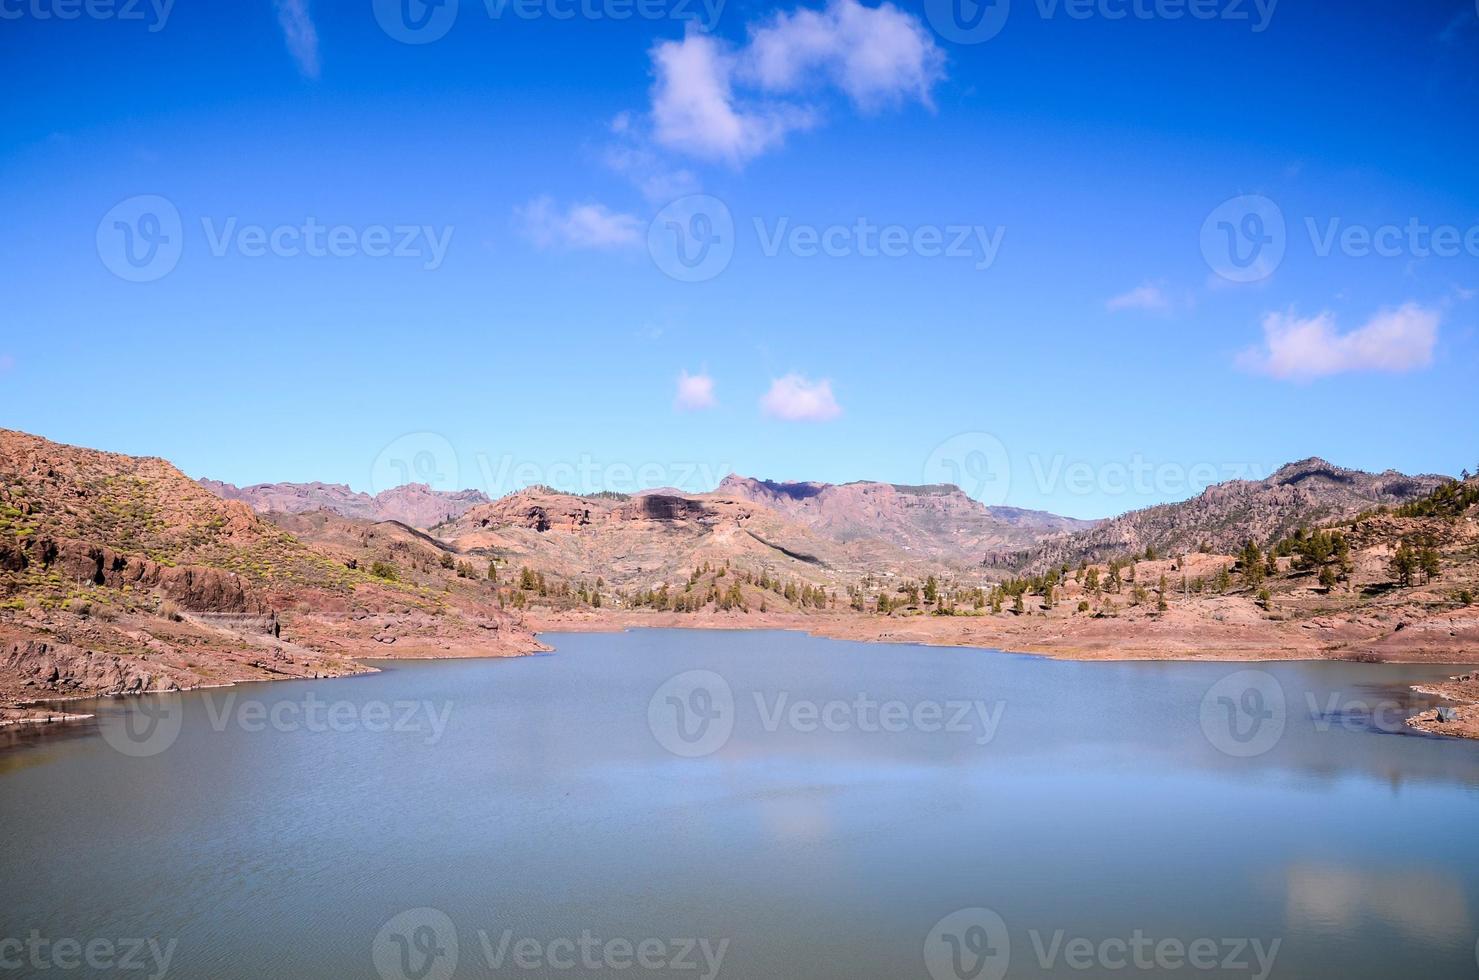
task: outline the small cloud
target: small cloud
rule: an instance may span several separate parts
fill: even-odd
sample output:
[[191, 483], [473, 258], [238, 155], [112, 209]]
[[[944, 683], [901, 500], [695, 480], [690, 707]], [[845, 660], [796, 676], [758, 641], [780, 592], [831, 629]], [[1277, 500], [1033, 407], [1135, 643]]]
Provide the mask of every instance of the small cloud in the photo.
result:
[[793, 373], [772, 381], [771, 387], [761, 399], [760, 405], [766, 415], [786, 421], [828, 421], [838, 417], [843, 413], [834, 396], [830, 380], [812, 381], [799, 374]]
[[1397, 309], [1381, 311], [1362, 326], [1347, 333], [1338, 332], [1335, 315], [1327, 311], [1311, 318], [1299, 318], [1293, 313], [1270, 313], [1263, 319], [1264, 347], [1245, 351], [1238, 359], [1243, 367], [1281, 379], [1306, 380], [1354, 371], [1403, 373], [1431, 365], [1442, 313], [1411, 302]]
[[275, 4], [280, 25], [289, 51], [295, 60], [302, 75], [307, 78], [318, 79], [320, 72], [317, 32], [308, 10], [308, 0], [276, 0]]
[[699, 411], [715, 408], [718, 404], [714, 391], [714, 379], [706, 373], [691, 375], [685, 369], [679, 376], [674, 403], [675, 411]]
[[0, 354], [0, 375], [6, 374], [14, 369], [16, 362], [13, 356], [6, 354]]
[[623, 248], [639, 245], [642, 235], [641, 222], [634, 216], [613, 211], [602, 204], [594, 203], [559, 207], [548, 197], [540, 197], [515, 210], [515, 218], [528, 238], [539, 248], [594, 249]]
[[1106, 308], [1112, 312], [1128, 310], [1140, 310], [1164, 313], [1170, 312], [1173, 304], [1162, 288], [1156, 284], [1147, 283], [1120, 295], [1113, 297], [1106, 302]]

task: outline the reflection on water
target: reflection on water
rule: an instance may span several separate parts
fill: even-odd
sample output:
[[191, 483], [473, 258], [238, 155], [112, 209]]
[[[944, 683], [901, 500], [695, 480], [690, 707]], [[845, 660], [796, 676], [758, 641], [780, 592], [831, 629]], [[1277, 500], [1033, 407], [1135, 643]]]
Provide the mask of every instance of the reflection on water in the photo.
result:
[[[541, 944], [585, 933], [634, 941], [726, 940], [723, 977], [926, 977], [937, 950], [1000, 933], [1011, 977], [1100, 975], [1035, 951], [1057, 934], [1099, 948], [1141, 933], [1182, 942], [1239, 937], [1278, 951], [1270, 976], [1345, 978], [1472, 974], [1479, 888], [1479, 743], [1406, 734], [1399, 718], [1416, 703], [1406, 686], [1449, 675], [1454, 668], [1347, 664], [1079, 664], [979, 651], [830, 642], [792, 633], [643, 631], [551, 637], [558, 655], [511, 660], [386, 663], [380, 674], [189, 693], [174, 702], [96, 701], [97, 719], [56, 740], [15, 739], [0, 755], [0, 934], [177, 940], [171, 977], [369, 977], [403, 950], [459, 950], [455, 977], [571, 975], [548, 964], [524, 970], [487, 961], [505, 931]], [[940, 924], [966, 922], [959, 937]]]
[[1418, 942], [1461, 943], [1471, 939], [1472, 923], [1462, 882], [1456, 875], [1440, 870], [1409, 871], [1401, 870], [1364, 872], [1337, 867], [1291, 866], [1287, 873], [1288, 901], [1288, 923], [1292, 931], [1316, 929], [1343, 934], [1355, 933], [1378, 924], [1389, 925]]

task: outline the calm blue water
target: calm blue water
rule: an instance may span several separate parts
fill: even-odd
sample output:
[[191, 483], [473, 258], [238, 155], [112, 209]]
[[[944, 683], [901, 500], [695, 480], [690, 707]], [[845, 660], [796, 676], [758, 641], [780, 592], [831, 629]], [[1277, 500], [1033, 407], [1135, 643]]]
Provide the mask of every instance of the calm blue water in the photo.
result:
[[[1343, 664], [1082, 664], [968, 650], [845, 643], [780, 632], [643, 631], [547, 637], [558, 653], [529, 659], [382, 663], [383, 673], [336, 680], [248, 685], [155, 701], [101, 701], [99, 719], [43, 740], [12, 735], [0, 758], [0, 976], [393, 978], [603, 976], [905, 978], [1141, 975], [1379, 978], [1479, 976], [1479, 743], [1399, 734], [1410, 682], [1452, 674], [1452, 668]], [[72, 968], [70, 939], [92, 959]]]

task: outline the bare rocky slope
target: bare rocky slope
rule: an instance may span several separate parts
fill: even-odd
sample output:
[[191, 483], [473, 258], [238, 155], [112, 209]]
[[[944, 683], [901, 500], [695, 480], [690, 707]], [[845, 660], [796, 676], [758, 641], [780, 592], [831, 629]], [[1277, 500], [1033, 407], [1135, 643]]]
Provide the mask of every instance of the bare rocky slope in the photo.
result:
[[375, 495], [354, 491], [344, 484], [306, 483], [265, 483], [244, 487], [209, 479], [200, 479], [199, 484], [222, 498], [244, 502], [259, 513], [298, 514], [322, 509], [347, 517], [374, 521], [395, 520], [413, 527], [428, 528], [460, 516], [473, 506], [488, 503], [490, 498], [478, 490], [438, 491], [424, 484], [408, 484], [383, 491]]
[[1064, 563], [1074, 565], [1142, 554], [1149, 548], [1160, 554], [1197, 551], [1232, 554], [1247, 541], [1265, 542], [1284, 537], [1300, 527], [1312, 527], [1381, 507], [1396, 507], [1426, 496], [1449, 479], [1436, 475], [1410, 476], [1393, 471], [1376, 474], [1341, 468], [1317, 457], [1286, 465], [1263, 481], [1236, 480], [1214, 485], [1190, 500], [1133, 511], [1081, 531], [1050, 538], [1016, 556], [1019, 567], [1037, 570]]
[[54, 697], [170, 690], [239, 680], [336, 675], [365, 669], [355, 661], [405, 637], [399, 652], [515, 652], [539, 648], [517, 618], [501, 609], [493, 590], [443, 564], [440, 547], [399, 524], [379, 524], [337, 549], [319, 549], [256, 514], [242, 502], [221, 499], [161, 459], [139, 458], [56, 444], [32, 435], [0, 429], [0, 721], [20, 703]]
[[926, 559], [872, 538], [840, 541], [761, 504], [716, 493], [690, 496], [656, 493], [633, 496], [610, 494], [577, 496], [535, 486], [473, 509], [435, 530], [438, 535], [464, 553], [480, 555], [517, 569], [525, 565], [563, 577], [599, 578], [612, 587], [642, 589], [682, 586], [696, 568], [727, 566], [765, 578], [778, 577], [840, 590], [868, 576], [926, 575], [931, 566]]
[[973, 499], [954, 485], [909, 486], [874, 482], [857, 482], [840, 485], [808, 482], [774, 482], [730, 474], [712, 494], [717, 497], [736, 497], [762, 504], [813, 529], [817, 533], [841, 542], [875, 538], [922, 558], [997, 565], [996, 557], [1031, 547], [1050, 535], [1083, 531], [1097, 524], [1044, 512], [1005, 507], [989, 507]]

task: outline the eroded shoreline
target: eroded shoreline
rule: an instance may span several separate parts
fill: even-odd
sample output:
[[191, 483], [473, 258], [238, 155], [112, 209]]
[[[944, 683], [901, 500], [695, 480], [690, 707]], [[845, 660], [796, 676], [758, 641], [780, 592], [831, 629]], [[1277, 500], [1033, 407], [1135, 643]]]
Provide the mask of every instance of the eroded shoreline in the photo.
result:
[[[1203, 622], [1193, 631], [1147, 629], [1144, 622], [1074, 631], [1048, 629], [1028, 618], [1023, 626], [983, 617], [912, 617], [900, 619], [841, 615], [828, 616], [768, 613], [690, 614], [609, 611], [547, 614], [525, 617], [530, 642], [513, 649], [490, 650], [476, 646], [403, 644], [398, 650], [369, 649], [348, 659], [351, 670], [307, 676], [243, 676], [223, 683], [183, 686], [166, 691], [85, 692], [0, 704], [0, 726], [24, 726], [34, 731], [59, 722], [84, 721], [93, 715], [69, 713], [56, 706], [87, 700], [189, 691], [263, 681], [325, 679], [377, 671], [368, 660], [434, 660], [521, 657], [551, 652], [539, 639], [540, 634], [619, 632], [640, 629], [744, 630], [789, 630], [827, 639], [968, 649], [1079, 662], [1198, 662], [1257, 663], [1334, 661], [1449, 666], [1461, 671], [1474, 661], [1460, 646], [1412, 647], [1378, 659], [1306, 640], [1270, 645], [1267, 637], [1240, 625], [1221, 628]], [[1413, 691], [1455, 702], [1455, 718], [1442, 722], [1435, 708], [1408, 717], [1407, 726], [1427, 734], [1479, 739], [1479, 670], [1440, 682], [1411, 685]]]

